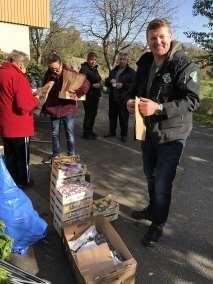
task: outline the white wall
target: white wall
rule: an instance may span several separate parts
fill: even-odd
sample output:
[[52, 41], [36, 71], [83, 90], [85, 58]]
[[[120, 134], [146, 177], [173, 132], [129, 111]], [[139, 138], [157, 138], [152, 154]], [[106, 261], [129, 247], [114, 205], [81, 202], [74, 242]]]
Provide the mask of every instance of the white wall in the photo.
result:
[[29, 31], [29, 27], [27, 26], [12, 24], [4, 23], [0, 22], [0, 49], [5, 52], [9, 53], [10, 52], [14, 49], [24, 52], [30, 56], [30, 52]]

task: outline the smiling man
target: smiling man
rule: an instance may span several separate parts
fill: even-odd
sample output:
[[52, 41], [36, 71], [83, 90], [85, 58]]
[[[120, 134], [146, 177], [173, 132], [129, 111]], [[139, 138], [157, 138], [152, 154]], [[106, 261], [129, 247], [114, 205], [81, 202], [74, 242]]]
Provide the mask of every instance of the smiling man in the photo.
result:
[[171, 200], [172, 184], [176, 174], [176, 171], [186, 140], [190, 133], [192, 128], [192, 113], [199, 105], [199, 91], [198, 68], [186, 55], [181, 44], [172, 40], [172, 34], [169, 22], [165, 19], [161, 18], [150, 22], [147, 28], [147, 41], [150, 51], [143, 54], [137, 63], [138, 66], [135, 83], [128, 102], [127, 107], [130, 112], [134, 111], [134, 100], [135, 96], [140, 97], [139, 111], [144, 118], [146, 129], [146, 137], [142, 144], [144, 172], [147, 178], [149, 197], [149, 203], [148, 207], [142, 210], [133, 212], [132, 217], [136, 219], [146, 219], [152, 222], [142, 241], [144, 245], [151, 246], [158, 241], [162, 234], [164, 225], [167, 221]]

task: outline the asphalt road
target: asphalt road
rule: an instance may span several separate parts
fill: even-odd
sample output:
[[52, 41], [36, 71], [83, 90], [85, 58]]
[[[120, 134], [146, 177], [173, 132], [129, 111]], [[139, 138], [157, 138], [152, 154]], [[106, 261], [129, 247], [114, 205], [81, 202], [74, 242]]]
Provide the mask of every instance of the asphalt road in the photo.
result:
[[[100, 137], [95, 141], [81, 140], [82, 130], [83, 109], [81, 105], [76, 120], [76, 141], [77, 151], [81, 157], [82, 161], [86, 163], [91, 176], [91, 181], [96, 193], [101, 195], [112, 193], [122, 206], [119, 219], [112, 224], [123, 239], [138, 263], [136, 283], [158, 284], [173, 283], [191, 283], [202, 284], [213, 283], [213, 174], [213, 128], [204, 126], [196, 125], [188, 142], [174, 183], [173, 198], [168, 222], [165, 228], [165, 233], [160, 242], [155, 248], [146, 248], [141, 245], [140, 241], [149, 223], [145, 222], [135, 222], [129, 217], [132, 209], [136, 207], [141, 208], [147, 204], [146, 181], [142, 170], [140, 144], [133, 140], [133, 119], [130, 117], [130, 128], [128, 140], [125, 144], [118, 137], [111, 139], [103, 138], [104, 133], [108, 132], [107, 103], [106, 97], [103, 97], [100, 103], [99, 111], [96, 122], [96, 131]], [[41, 117], [36, 119], [37, 132], [31, 144], [32, 153], [31, 160], [32, 175], [35, 181], [34, 187], [26, 192], [32, 200], [35, 207], [50, 224], [48, 242], [40, 242], [31, 248], [28, 255], [23, 257], [16, 255], [12, 256], [11, 261], [24, 269], [50, 281], [54, 284], [63, 284], [74, 283], [70, 267], [64, 255], [59, 238], [51, 225], [52, 221], [49, 211], [49, 188], [50, 166], [43, 165], [41, 161], [51, 153], [50, 130], [48, 117]], [[62, 132], [63, 148], [65, 150], [64, 135]]]

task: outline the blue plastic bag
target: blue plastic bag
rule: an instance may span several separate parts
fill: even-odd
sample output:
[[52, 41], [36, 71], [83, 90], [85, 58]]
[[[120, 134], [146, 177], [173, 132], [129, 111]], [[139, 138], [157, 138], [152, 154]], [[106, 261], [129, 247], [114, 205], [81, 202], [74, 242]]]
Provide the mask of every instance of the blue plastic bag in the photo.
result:
[[23, 191], [19, 188], [17, 186], [10, 175], [5, 165], [4, 160], [2, 155], [0, 155], [0, 217], [4, 222], [6, 226], [5, 232], [14, 240], [12, 251], [23, 255], [27, 253], [28, 247], [46, 236], [47, 232], [47, 223], [43, 219], [39, 217], [38, 213], [33, 209], [32, 204], [30, 200]]

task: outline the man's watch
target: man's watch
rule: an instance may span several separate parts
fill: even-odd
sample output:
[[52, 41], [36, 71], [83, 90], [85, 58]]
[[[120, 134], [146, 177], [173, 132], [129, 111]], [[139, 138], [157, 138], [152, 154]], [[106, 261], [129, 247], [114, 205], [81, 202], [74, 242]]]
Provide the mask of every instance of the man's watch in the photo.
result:
[[158, 108], [155, 113], [156, 114], [161, 114], [163, 110], [163, 104], [158, 104]]

